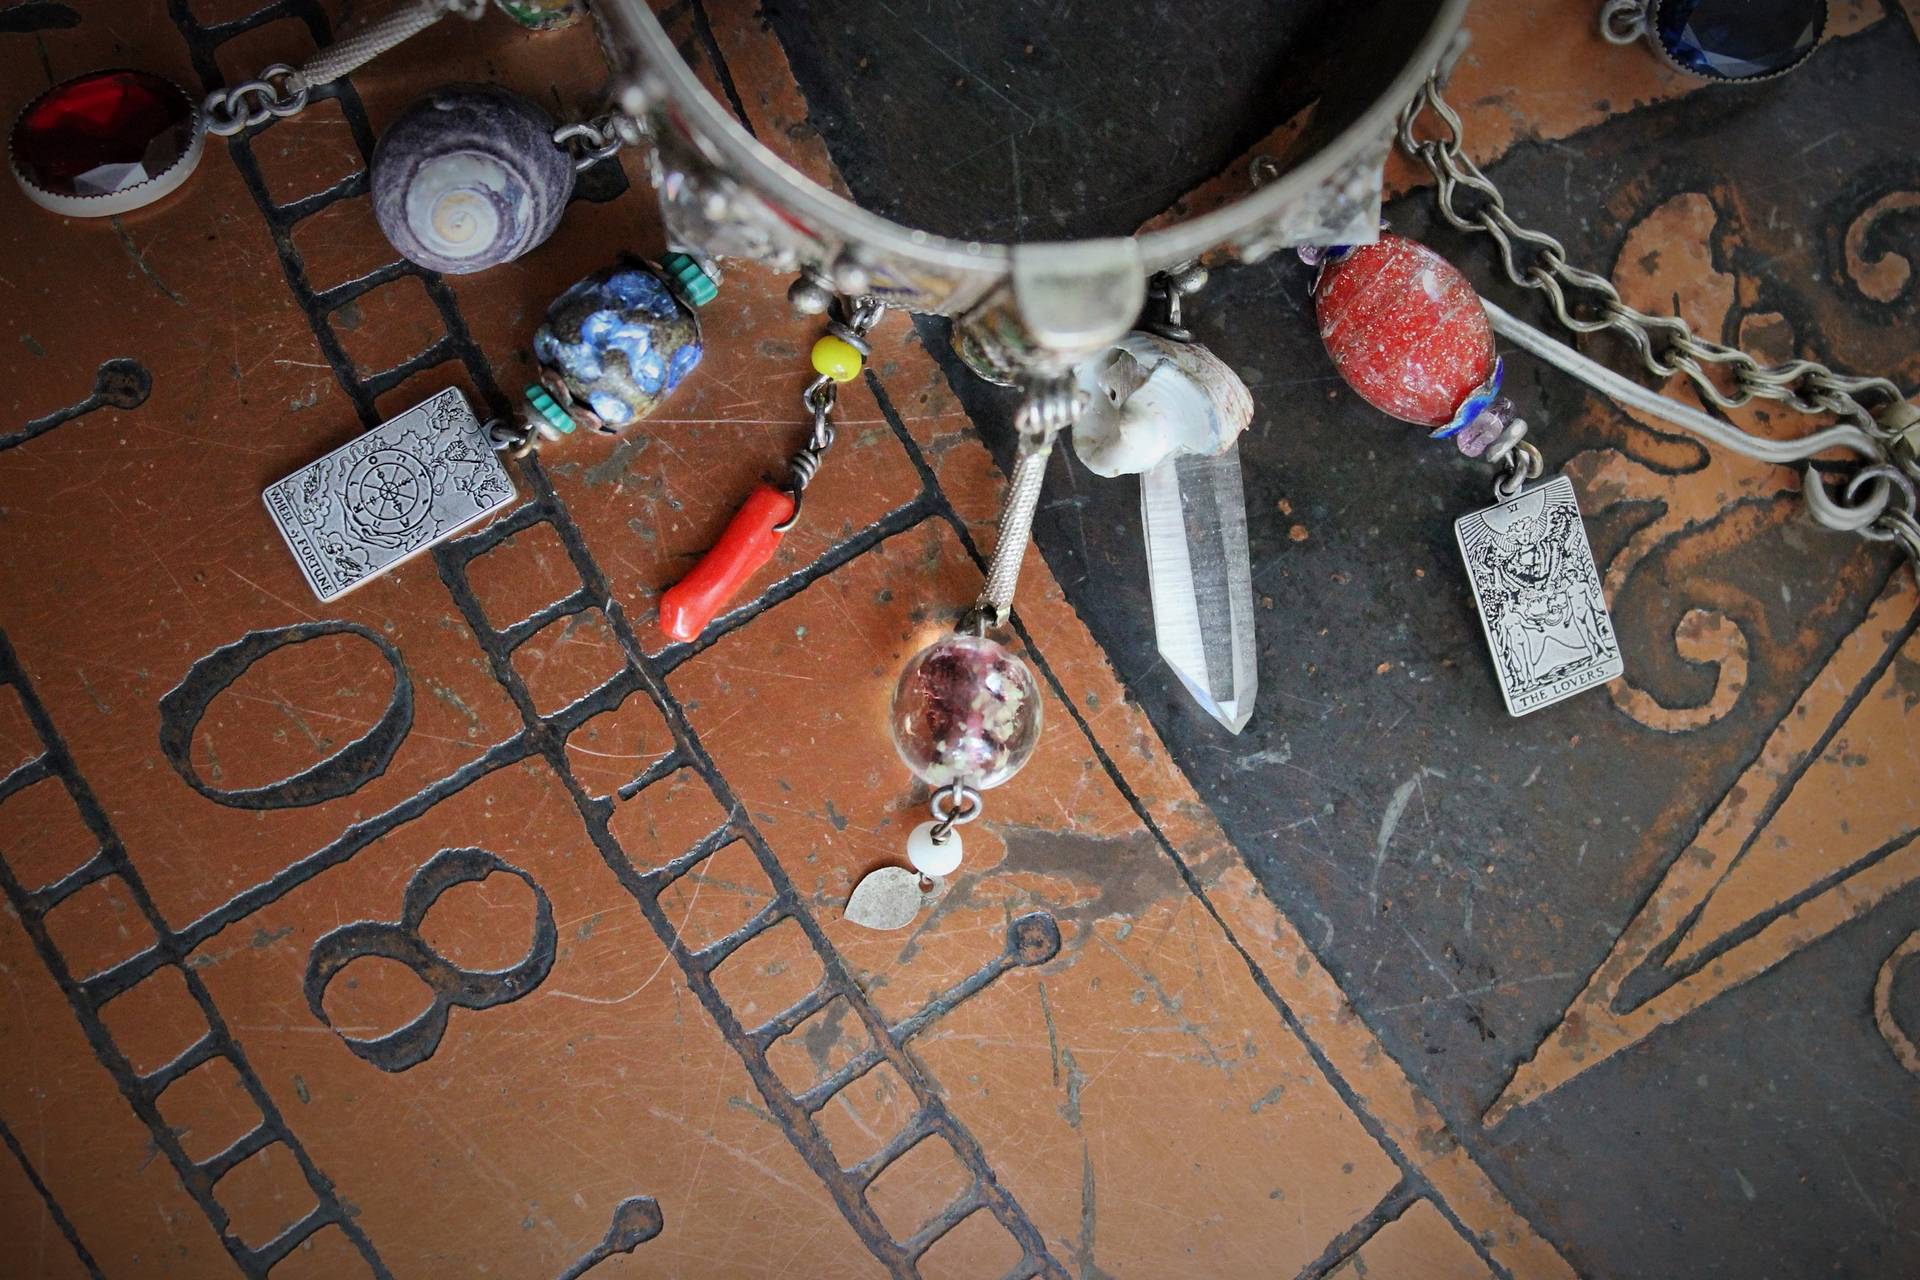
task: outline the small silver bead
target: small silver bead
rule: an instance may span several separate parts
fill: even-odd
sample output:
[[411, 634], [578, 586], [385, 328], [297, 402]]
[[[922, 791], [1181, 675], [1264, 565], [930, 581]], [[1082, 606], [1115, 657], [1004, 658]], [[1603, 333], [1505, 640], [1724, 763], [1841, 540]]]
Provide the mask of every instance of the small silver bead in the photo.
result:
[[825, 313], [832, 301], [832, 293], [816, 280], [807, 275], [802, 275], [793, 282], [788, 291], [788, 299], [793, 308], [801, 314], [814, 315]]
[[834, 286], [840, 293], [850, 296], [859, 296], [867, 292], [871, 282], [870, 274], [866, 267], [848, 258], [842, 258], [834, 267], [832, 271]]

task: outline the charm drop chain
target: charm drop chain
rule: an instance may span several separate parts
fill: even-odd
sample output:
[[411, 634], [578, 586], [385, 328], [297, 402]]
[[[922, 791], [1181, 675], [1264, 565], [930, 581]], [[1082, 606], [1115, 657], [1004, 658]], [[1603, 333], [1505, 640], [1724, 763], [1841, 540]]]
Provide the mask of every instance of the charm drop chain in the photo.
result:
[[[1803, 414], [1831, 413], [1856, 430], [1828, 430], [1782, 447], [1632, 384], [1644, 396], [1621, 396], [1723, 446], [1770, 462], [1802, 461], [1837, 445], [1861, 454], [1869, 465], [1850, 478], [1837, 502], [1809, 465], [1805, 491], [1810, 510], [1822, 525], [1897, 544], [1920, 561], [1920, 521], [1916, 521], [1915, 479], [1920, 479], [1920, 412], [1890, 379], [1844, 375], [1810, 359], [1768, 367], [1743, 351], [1699, 337], [1681, 317], [1649, 315], [1627, 305], [1609, 279], [1569, 264], [1563, 244], [1551, 235], [1520, 226], [1509, 213], [1501, 192], [1464, 151], [1462, 119], [1442, 98], [1436, 72], [1401, 115], [1397, 134], [1401, 148], [1429, 168], [1436, 180], [1436, 203], [1442, 217], [1458, 230], [1488, 234], [1495, 241], [1506, 276], [1516, 285], [1547, 294], [1558, 322], [1577, 333], [1616, 332], [1634, 348], [1648, 372], [1664, 379], [1683, 373], [1705, 401], [1722, 409], [1740, 408], [1759, 398], [1778, 401]], [[1415, 124], [1429, 111], [1439, 125], [1439, 137], [1416, 139]], [[1729, 393], [1708, 372], [1708, 365], [1728, 369], [1734, 386]], [[1512, 330], [1530, 327], [1513, 320], [1498, 326], [1503, 334], [1535, 348]], [[1580, 294], [1595, 300], [1589, 313], [1575, 311]], [[1573, 362], [1559, 354], [1534, 350], [1569, 369]], [[1680, 413], [1647, 403], [1654, 397], [1673, 405]], [[1586, 378], [1588, 360], [1570, 352]]]

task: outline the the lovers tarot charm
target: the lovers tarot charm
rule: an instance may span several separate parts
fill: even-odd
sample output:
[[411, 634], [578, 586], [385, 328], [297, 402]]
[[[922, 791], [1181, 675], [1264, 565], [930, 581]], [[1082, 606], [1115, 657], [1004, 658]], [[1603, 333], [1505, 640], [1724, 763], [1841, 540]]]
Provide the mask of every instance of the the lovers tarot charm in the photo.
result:
[[460, 389], [451, 387], [274, 484], [263, 492], [265, 504], [318, 598], [329, 601], [515, 501], [516, 487]]
[[1524, 715], [1623, 674], [1623, 662], [1570, 478], [1562, 475], [1456, 521], [1455, 530], [1507, 708], [1513, 716]]

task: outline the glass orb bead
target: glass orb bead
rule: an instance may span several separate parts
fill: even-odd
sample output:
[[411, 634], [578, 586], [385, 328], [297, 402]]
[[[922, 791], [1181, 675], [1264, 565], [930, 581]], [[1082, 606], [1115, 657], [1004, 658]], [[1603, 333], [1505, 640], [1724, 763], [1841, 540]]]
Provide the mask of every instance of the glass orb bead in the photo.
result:
[[571, 411], [590, 410], [599, 425], [594, 429], [619, 434], [656, 409], [700, 362], [703, 353], [698, 317], [659, 274], [625, 264], [596, 273], [574, 285], [552, 303], [532, 342], [533, 356], [568, 392]]
[[892, 701], [890, 728], [899, 757], [916, 776], [937, 789], [959, 782], [981, 791], [1004, 783], [1029, 760], [1038, 742], [1041, 728], [1041, 703], [1036, 680], [1026, 664], [1003, 646], [986, 638], [955, 634], [933, 643], [911, 659], [901, 674]]
[[1788, 71], [1810, 55], [1823, 33], [1827, 9], [1826, 0], [1659, 0], [1651, 22], [1651, 30], [1667, 57], [1682, 69], [1703, 77], [1725, 81], [1761, 80]]
[[1372, 245], [1359, 245], [1323, 266], [1313, 291], [1320, 334], [1337, 371], [1365, 401], [1392, 416], [1452, 435], [1480, 410], [1469, 401], [1490, 399], [1498, 384], [1498, 366], [1489, 321], [1471, 284], [1446, 260], [1421, 243], [1385, 233]]
[[29, 197], [46, 209], [73, 216], [107, 216], [145, 206], [178, 188], [196, 167], [204, 145], [199, 108], [179, 87], [158, 76], [129, 69], [95, 72], [60, 83], [33, 100], [16, 119], [10, 135], [10, 159], [14, 174]]

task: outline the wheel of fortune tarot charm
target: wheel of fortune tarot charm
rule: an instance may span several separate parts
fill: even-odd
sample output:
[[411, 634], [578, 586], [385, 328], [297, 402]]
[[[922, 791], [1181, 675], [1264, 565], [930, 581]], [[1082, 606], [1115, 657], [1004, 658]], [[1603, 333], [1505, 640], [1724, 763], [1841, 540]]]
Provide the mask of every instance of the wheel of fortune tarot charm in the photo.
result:
[[1495, 351], [1490, 321], [1470, 283], [1442, 257], [1415, 241], [1384, 233], [1376, 244], [1301, 252], [1302, 259], [1321, 267], [1312, 287], [1320, 334], [1338, 372], [1363, 399], [1389, 415], [1427, 427], [1435, 438], [1451, 438], [1461, 453], [1504, 468], [1494, 484], [1496, 505], [1458, 518], [1454, 527], [1508, 711], [1519, 717], [1622, 674], [1622, 659], [1570, 478], [1563, 476], [1528, 488], [1543, 472], [1543, 459], [1510, 401], [1499, 393], [1503, 367]]
[[266, 488], [262, 499], [318, 599], [331, 601], [514, 502], [517, 489], [497, 454], [497, 445], [458, 388], [449, 388]]

